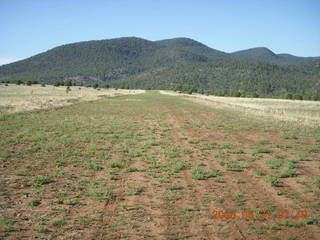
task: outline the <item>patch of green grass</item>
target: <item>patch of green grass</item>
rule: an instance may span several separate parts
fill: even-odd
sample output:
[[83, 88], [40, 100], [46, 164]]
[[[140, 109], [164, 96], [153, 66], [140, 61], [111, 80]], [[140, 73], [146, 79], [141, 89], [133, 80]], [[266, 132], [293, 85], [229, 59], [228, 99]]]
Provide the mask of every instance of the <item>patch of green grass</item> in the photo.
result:
[[231, 154], [244, 154], [245, 153], [244, 150], [240, 149], [227, 149], [226, 153]]
[[115, 197], [110, 187], [109, 186], [105, 186], [105, 183], [103, 182], [93, 182], [88, 185], [85, 188], [82, 193], [85, 197], [91, 197], [95, 200], [103, 201], [106, 200], [111, 200], [115, 198]]
[[50, 222], [51, 226], [58, 227], [63, 227], [61, 226], [65, 225], [65, 221], [60, 219], [55, 219], [57, 220], [53, 220]]
[[309, 153], [304, 152], [300, 152], [299, 154], [298, 152], [298, 156], [297, 160], [300, 161], [309, 161], [310, 159]]
[[262, 228], [275, 231], [281, 230], [280, 226], [277, 224], [264, 224], [263, 223]]
[[276, 159], [269, 158], [265, 160], [265, 164], [271, 169], [278, 169], [281, 165], [281, 161]]
[[280, 227], [281, 226], [292, 227], [299, 228], [306, 225], [305, 224], [305, 223], [301, 221], [293, 221], [286, 220], [282, 221], [278, 223]]
[[0, 161], [8, 159], [11, 155], [9, 151], [4, 150], [0, 150]]
[[0, 216], [0, 230], [5, 231], [3, 232], [8, 232], [13, 231], [18, 228], [18, 226], [15, 220], [14, 220], [10, 218], [8, 218], [4, 216]]
[[266, 139], [262, 138], [258, 138], [257, 140], [256, 138], [256, 142], [263, 145], [269, 144], [269, 141]]
[[279, 175], [281, 178], [292, 177], [296, 175], [296, 165], [295, 161], [291, 160], [289, 161], [287, 161], [284, 166], [281, 170], [279, 174]]
[[45, 224], [46, 220], [44, 218], [40, 217], [39, 217], [35, 219], [35, 224], [33, 228], [36, 232], [43, 233], [45, 232]]
[[49, 177], [48, 176], [44, 176], [38, 175], [40, 176], [36, 176], [34, 179], [34, 183], [37, 187], [38, 186], [46, 184], [49, 184], [51, 181]]
[[14, 173], [16, 176], [28, 176], [31, 175], [24, 170], [15, 170]]
[[120, 162], [122, 161], [116, 160], [112, 160], [114, 161], [109, 161], [107, 164], [108, 167], [111, 168], [123, 168], [124, 167], [122, 163]]
[[314, 146], [310, 146], [308, 149], [308, 152], [311, 153], [313, 153], [320, 152], [320, 145], [312, 145]]
[[164, 155], [168, 158], [172, 158], [171, 159], [179, 157], [180, 150], [179, 148], [175, 146], [170, 146], [172, 147], [166, 147], [164, 151]]
[[67, 200], [63, 200], [63, 204], [68, 205], [77, 205], [82, 204], [78, 201], [73, 199], [65, 199]]
[[316, 225], [320, 226], [320, 220], [315, 216], [311, 214], [309, 214], [308, 218], [306, 220], [306, 224], [311, 225]]
[[174, 184], [168, 184], [167, 186], [166, 184], [166, 189], [171, 191], [182, 190], [183, 188], [184, 187]]
[[290, 149], [295, 147], [295, 144], [290, 143], [292, 144], [286, 143], [278, 143], [275, 145], [277, 148], [284, 149]]
[[141, 170], [135, 167], [134, 167], [128, 166], [130, 167], [126, 167], [125, 170], [126, 173], [133, 172], [137, 172], [141, 171]]
[[59, 167], [63, 166], [63, 165], [65, 161], [61, 159], [57, 159], [56, 161], [55, 159], [55, 163], [57, 167]]
[[192, 179], [199, 180], [205, 180], [209, 178], [219, 176], [221, 174], [221, 170], [213, 168], [213, 169], [210, 170], [212, 171], [208, 171], [204, 169], [197, 167], [193, 167], [190, 172], [190, 176]]
[[144, 188], [141, 186], [135, 186], [131, 185], [127, 188], [129, 189], [123, 193], [128, 196], [138, 195], [142, 193]]
[[98, 171], [103, 169], [103, 167], [98, 163], [94, 162], [90, 160], [86, 160], [83, 164], [83, 168], [84, 167], [91, 170]]
[[187, 161], [179, 159], [176, 159], [172, 161], [173, 165], [173, 170], [174, 172], [178, 172], [186, 169], [190, 167], [190, 163], [187, 162]]
[[320, 176], [312, 176], [312, 184], [316, 186], [318, 188], [320, 188]]
[[119, 178], [119, 176], [117, 172], [110, 170], [112, 171], [108, 171], [107, 175], [108, 179], [113, 180], [118, 180]]
[[36, 199], [30, 199], [27, 203], [28, 206], [37, 206], [41, 204], [41, 201]]
[[197, 168], [192, 168], [190, 172], [190, 175], [192, 179], [199, 180], [205, 180], [209, 178], [210, 178], [210, 172], [200, 168], [196, 167]]
[[266, 174], [265, 180], [273, 187], [279, 187], [281, 183], [278, 177], [274, 175], [268, 174], [267, 176]]
[[221, 170], [217, 168], [210, 168], [210, 173], [211, 177], [216, 177], [222, 175], [222, 170]]
[[260, 177], [264, 175], [264, 174], [261, 168], [254, 168], [253, 171], [255, 176]]
[[234, 182], [238, 184], [241, 182], [241, 178], [237, 177], [235, 178], [234, 179], [233, 177], [232, 182]]
[[201, 141], [198, 139], [191, 139], [187, 141], [189, 142], [187, 143], [193, 144], [197, 144]]
[[210, 141], [212, 142], [207, 142], [203, 144], [202, 145], [200, 148], [201, 150], [205, 150], [220, 149], [229, 149], [233, 146], [229, 143], [219, 143], [215, 141]]
[[252, 154], [254, 155], [263, 153], [266, 154], [273, 153], [273, 150], [270, 149], [263, 146], [253, 146], [253, 149]]
[[299, 138], [295, 135], [293, 134], [288, 134], [290, 133], [286, 134], [285, 134], [281, 136], [281, 138], [286, 139], [290, 139], [295, 140]]
[[226, 170], [238, 172], [244, 171], [243, 170], [246, 166], [246, 162], [235, 160], [230, 160], [232, 161], [228, 161], [224, 167], [226, 168]]

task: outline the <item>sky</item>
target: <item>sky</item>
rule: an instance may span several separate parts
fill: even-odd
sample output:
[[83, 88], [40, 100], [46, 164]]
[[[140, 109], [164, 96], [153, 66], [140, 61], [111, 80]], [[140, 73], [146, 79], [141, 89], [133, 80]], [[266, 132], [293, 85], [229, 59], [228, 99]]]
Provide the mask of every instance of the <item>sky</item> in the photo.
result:
[[60, 45], [74, 42], [132, 36], [144, 38], [152, 41], [177, 37], [187, 37], [201, 42], [212, 48], [227, 52], [231, 52], [256, 47], [266, 47], [277, 53], [288, 53], [299, 56], [320, 56], [320, 0], [314, 0], [210, 0], [118, 0], [114, 1], [106, 0], [0, 0], [0, 65], [29, 57]]

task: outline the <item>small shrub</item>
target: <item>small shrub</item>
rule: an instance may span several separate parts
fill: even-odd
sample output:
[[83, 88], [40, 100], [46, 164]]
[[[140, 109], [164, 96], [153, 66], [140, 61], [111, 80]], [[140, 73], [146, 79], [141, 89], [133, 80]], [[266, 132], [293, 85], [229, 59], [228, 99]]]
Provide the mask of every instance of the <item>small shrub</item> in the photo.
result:
[[22, 80], [17, 80], [16, 83], [17, 85], [21, 85], [23, 83]]
[[27, 86], [31, 86], [32, 85], [32, 81], [28, 80], [26, 83]]
[[67, 95], [71, 90], [70, 86], [67, 86], [66, 91]]

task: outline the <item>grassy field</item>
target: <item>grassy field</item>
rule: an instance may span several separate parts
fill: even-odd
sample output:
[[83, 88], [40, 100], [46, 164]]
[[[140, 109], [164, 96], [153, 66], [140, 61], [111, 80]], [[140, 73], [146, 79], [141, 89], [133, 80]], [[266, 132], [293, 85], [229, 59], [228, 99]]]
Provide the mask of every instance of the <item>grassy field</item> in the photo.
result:
[[125, 90], [103, 89], [96, 89], [84, 87], [71, 87], [68, 92], [66, 86], [57, 87], [50, 85], [44, 87], [40, 85], [34, 85], [30, 86], [11, 84], [8, 85], [0, 84], [0, 115], [8, 113], [28, 111], [56, 107], [60, 107], [83, 101], [90, 101], [98, 99], [105, 96], [112, 96], [134, 94], [145, 92], [142, 90]]
[[233, 109], [205, 105], [177, 96], [164, 95], [156, 92], [148, 92], [144, 94], [113, 97], [35, 112], [2, 115], [0, 121], [0, 239], [200, 239], [320, 239], [320, 128], [266, 120], [257, 120]]
[[186, 94], [182, 94], [170, 91], [161, 91], [162, 94], [177, 96], [183, 96], [191, 99], [191, 100], [216, 107], [225, 108], [230, 108], [234, 110], [240, 111], [246, 114], [270, 119], [274, 119], [282, 121], [291, 121], [296, 122], [302, 125], [310, 126], [311, 125], [316, 126], [320, 125], [320, 101], [308, 101], [296, 100], [278, 99], [256, 98], [223, 97], [217, 96], [208, 96], [197, 94], [188, 95]]

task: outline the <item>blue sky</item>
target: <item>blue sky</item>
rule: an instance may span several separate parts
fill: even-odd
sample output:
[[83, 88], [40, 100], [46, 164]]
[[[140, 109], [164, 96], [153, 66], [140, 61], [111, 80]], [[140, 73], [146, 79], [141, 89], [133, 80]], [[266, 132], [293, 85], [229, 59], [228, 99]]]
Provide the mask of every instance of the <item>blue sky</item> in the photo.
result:
[[136, 36], [151, 40], [157, 40], [178, 37], [188, 37], [201, 42], [213, 48], [228, 52], [262, 46], [267, 47], [277, 53], [288, 53], [300, 56], [320, 56], [320, 0], [314, 0], [233, 0], [222, 0], [218, 1], [210, 0], [121, 0], [114, 1], [108, 0], [62, 0], [0, 0], [0, 65], [9, 62], [28, 57], [63, 44], [81, 41], [113, 38], [128, 36]]

